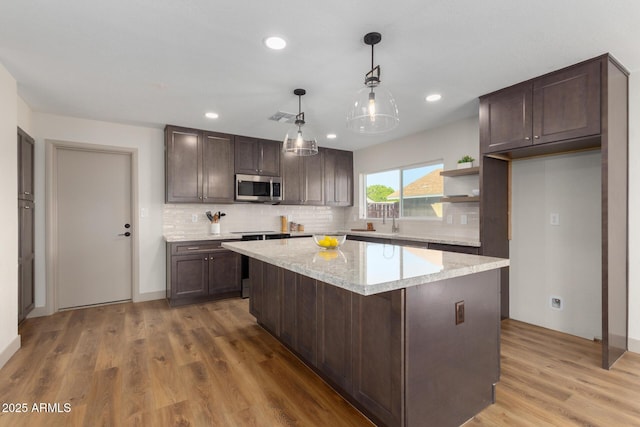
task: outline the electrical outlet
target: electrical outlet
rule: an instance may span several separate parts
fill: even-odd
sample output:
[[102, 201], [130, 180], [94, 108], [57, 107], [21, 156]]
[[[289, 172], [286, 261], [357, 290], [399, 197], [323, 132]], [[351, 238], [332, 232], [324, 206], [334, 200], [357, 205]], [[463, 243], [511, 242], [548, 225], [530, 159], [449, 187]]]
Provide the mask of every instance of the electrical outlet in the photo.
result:
[[198, 221], [198, 215], [196, 214], [192, 214], [191, 219], [193, 223], [199, 222]]
[[453, 216], [451, 215], [447, 215], [447, 224], [453, 224]]
[[462, 214], [460, 217], [460, 221], [461, 225], [467, 225], [468, 222], [468, 218], [466, 214]]
[[559, 213], [551, 213], [550, 216], [550, 224], [553, 226], [559, 226], [560, 224], [560, 220]]
[[141, 218], [145, 218], [148, 217], [148, 208], [143, 208], [145, 207], [141, 208], [140, 209], [140, 216]]
[[458, 325], [464, 323], [465, 319], [465, 313], [464, 300], [455, 303], [455, 324]]

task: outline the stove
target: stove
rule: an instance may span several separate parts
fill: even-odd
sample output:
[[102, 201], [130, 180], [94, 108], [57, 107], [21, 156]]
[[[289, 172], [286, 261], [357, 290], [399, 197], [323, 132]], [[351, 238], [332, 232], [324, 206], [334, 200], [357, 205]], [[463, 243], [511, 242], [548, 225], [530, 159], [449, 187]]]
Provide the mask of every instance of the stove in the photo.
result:
[[[246, 232], [239, 231], [230, 233], [235, 234], [242, 234], [241, 240], [244, 241], [263, 240], [282, 239], [289, 238], [291, 234], [272, 231], [250, 231]], [[246, 298], [250, 297], [250, 287], [248, 278], [249, 276], [249, 257], [243, 255], [241, 259], [242, 296], [242, 298]]]

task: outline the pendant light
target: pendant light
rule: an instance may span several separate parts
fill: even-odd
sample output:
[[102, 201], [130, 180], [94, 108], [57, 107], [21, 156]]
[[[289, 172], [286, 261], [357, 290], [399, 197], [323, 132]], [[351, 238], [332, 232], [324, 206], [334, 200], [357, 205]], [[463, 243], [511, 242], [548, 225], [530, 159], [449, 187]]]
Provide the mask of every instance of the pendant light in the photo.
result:
[[295, 89], [293, 93], [299, 98], [299, 113], [296, 115], [295, 126], [289, 130], [284, 139], [283, 150], [285, 152], [292, 153], [298, 156], [308, 156], [317, 154], [318, 150], [317, 141], [308, 128], [304, 128], [305, 125], [304, 114], [301, 110], [301, 97], [307, 93], [304, 89]]
[[380, 85], [380, 66], [374, 66], [374, 46], [381, 41], [381, 34], [377, 32], [372, 32], [364, 35], [364, 43], [371, 46], [371, 69], [365, 76], [365, 87], [359, 90], [347, 116], [347, 127], [354, 132], [366, 134], [374, 134], [389, 131], [397, 127], [399, 122], [398, 111], [395, 101], [390, 92]]

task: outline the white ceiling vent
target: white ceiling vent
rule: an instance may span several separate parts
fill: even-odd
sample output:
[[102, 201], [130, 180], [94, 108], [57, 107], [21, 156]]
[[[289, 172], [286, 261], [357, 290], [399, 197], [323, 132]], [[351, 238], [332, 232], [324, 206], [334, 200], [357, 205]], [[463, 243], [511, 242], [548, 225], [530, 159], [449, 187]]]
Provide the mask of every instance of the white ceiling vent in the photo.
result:
[[272, 120], [281, 123], [295, 123], [296, 115], [296, 114], [279, 111], [269, 117], [269, 120]]

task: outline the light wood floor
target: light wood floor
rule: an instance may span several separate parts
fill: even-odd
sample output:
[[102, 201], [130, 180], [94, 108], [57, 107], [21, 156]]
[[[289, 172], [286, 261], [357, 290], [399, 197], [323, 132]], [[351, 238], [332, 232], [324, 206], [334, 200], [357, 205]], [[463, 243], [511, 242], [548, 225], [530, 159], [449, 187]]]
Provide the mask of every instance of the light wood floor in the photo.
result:
[[[0, 413], [0, 426], [97, 426], [101, 425], [182, 426], [370, 426], [367, 420], [335, 393], [268, 334], [260, 329], [248, 312], [248, 301], [237, 299], [170, 309], [164, 301], [115, 305], [63, 312], [44, 318], [27, 319], [21, 327], [22, 348], [0, 371], [0, 404], [27, 403], [29, 411], [35, 402], [71, 404], [70, 413]], [[627, 353], [610, 372], [599, 368], [600, 350], [596, 343], [513, 321], [504, 321], [502, 336], [502, 377], [497, 389], [497, 402], [468, 422], [465, 426], [560, 426], [579, 425], [602, 426], [640, 426], [640, 355]]]

